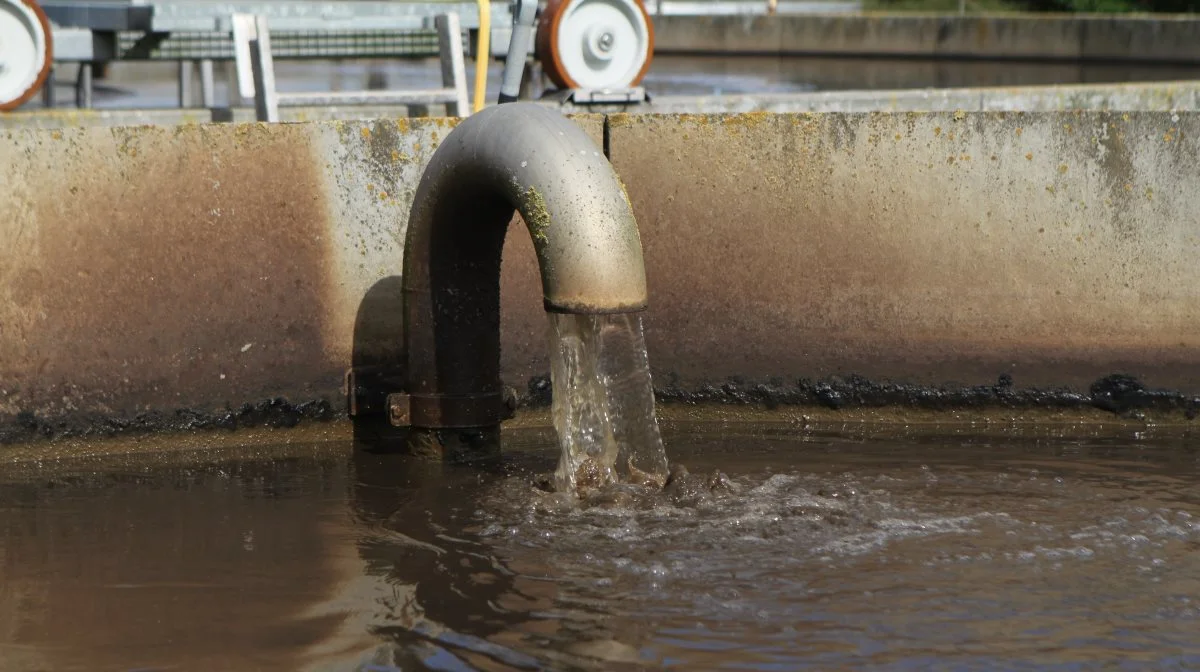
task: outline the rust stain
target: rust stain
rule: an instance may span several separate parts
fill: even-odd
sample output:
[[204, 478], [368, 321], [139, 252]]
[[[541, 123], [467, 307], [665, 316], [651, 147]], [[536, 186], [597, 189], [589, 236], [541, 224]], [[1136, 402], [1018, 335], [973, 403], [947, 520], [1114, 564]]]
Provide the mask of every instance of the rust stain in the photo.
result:
[[[77, 408], [107, 409], [111, 413], [180, 408], [222, 400], [232, 405], [281, 395], [296, 400], [309, 394], [314, 369], [337, 375], [338, 364], [327, 358], [320, 333], [330, 252], [319, 175], [303, 128], [248, 126], [68, 130], [62, 151], [29, 158], [28, 172], [38, 175], [20, 225], [30, 242], [7, 298], [7, 323], [20, 325], [20, 336], [6, 335], [0, 370], [9, 391], [18, 390], [21, 405], [49, 413]], [[59, 167], [53, 170], [35, 165], [40, 161]]]

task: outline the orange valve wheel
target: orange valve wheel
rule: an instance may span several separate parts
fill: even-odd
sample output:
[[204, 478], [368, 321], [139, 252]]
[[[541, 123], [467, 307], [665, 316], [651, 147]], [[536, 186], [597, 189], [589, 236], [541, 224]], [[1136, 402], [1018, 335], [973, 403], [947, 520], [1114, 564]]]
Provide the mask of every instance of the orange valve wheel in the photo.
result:
[[640, 0], [550, 0], [539, 20], [536, 41], [536, 52], [545, 72], [558, 87], [565, 89], [597, 89], [634, 87], [642, 81], [652, 61], [654, 40], [653, 25]]
[[0, 0], [0, 111], [14, 110], [35, 96], [44, 83], [53, 64], [52, 35], [48, 18], [35, 0]]

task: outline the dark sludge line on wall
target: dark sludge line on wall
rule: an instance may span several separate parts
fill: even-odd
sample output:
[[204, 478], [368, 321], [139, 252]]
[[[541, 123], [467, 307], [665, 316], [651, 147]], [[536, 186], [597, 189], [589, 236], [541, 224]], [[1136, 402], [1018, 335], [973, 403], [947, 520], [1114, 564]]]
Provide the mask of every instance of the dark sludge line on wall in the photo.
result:
[[[1149, 388], [1133, 377], [1116, 373], [1093, 382], [1086, 393], [1064, 388], [1044, 389], [1015, 387], [1012, 378], [1005, 373], [995, 384], [957, 387], [874, 382], [860, 376], [814, 380], [754, 382], [736, 379], [689, 388], [669, 384], [654, 391], [660, 404], [708, 404], [754, 406], [770, 409], [815, 407], [836, 410], [896, 408], [932, 411], [993, 410], [1103, 410], [1122, 418], [1139, 419], [1144, 411], [1181, 415], [1189, 421], [1200, 415], [1200, 397], [1169, 390]], [[131, 416], [76, 414], [47, 418], [28, 412], [0, 420], [0, 446], [48, 439], [97, 438], [188, 431], [233, 431], [258, 427], [289, 428], [305, 422], [328, 422], [347, 418], [345, 409], [324, 398], [293, 404], [281, 397], [214, 412], [183, 408], [172, 412], [146, 412]], [[526, 391], [518, 396], [519, 408], [534, 409], [547, 407], [553, 402], [549, 376], [536, 376], [528, 382]]]
[[306, 421], [315, 422], [331, 421], [345, 417], [344, 409], [337, 409], [328, 399], [317, 399], [293, 404], [281, 397], [216, 411], [183, 408], [172, 411], [152, 411], [129, 415], [90, 413], [63, 414], [52, 417], [42, 417], [32, 412], [24, 412], [0, 420], [0, 445], [24, 443], [44, 439], [83, 438], [99, 438], [193, 431], [233, 431], [260, 427], [275, 428], [292, 428]]
[[[1006, 409], [1099, 409], [1119, 416], [1136, 417], [1139, 411], [1176, 412], [1191, 420], [1200, 414], [1200, 396], [1189, 396], [1176, 391], [1148, 388], [1135, 378], [1121, 374], [1110, 375], [1093, 382], [1086, 394], [1069, 389], [1016, 388], [1010, 375], [1002, 374], [994, 385], [956, 387], [874, 382], [862, 376], [852, 375], [816, 381], [802, 378], [791, 385], [779, 379], [764, 383], [734, 378], [719, 384], [710, 384], [691, 389], [670, 385], [655, 390], [656, 401], [663, 403], [757, 405], [772, 410], [783, 407], [820, 407], [834, 410], [876, 408], [918, 409], [940, 411]], [[523, 406], [548, 406], [552, 400], [550, 380], [547, 376], [531, 380], [527, 394], [521, 401]]]
[[1044, 389], [1015, 387], [1011, 376], [1004, 374], [992, 385], [949, 387], [874, 382], [856, 375], [822, 381], [799, 380], [793, 385], [779, 384], [751, 384], [733, 381], [695, 391], [668, 388], [656, 393], [656, 397], [666, 402], [704, 402], [758, 404], [770, 409], [786, 406], [816, 406], [835, 410], [857, 408], [904, 408], [937, 411], [1008, 409], [1073, 410], [1097, 409], [1137, 420], [1142, 412], [1181, 413], [1190, 421], [1200, 413], [1200, 397], [1185, 395], [1173, 390], [1150, 389], [1131, 376], [1116, 374], [1099, 379], [1091, 384], [1086, 394], [1066, 388]]
[[[1015, 388], [1009, 376], [1001, 375], [996, 384], [962, 387], [942, 387], [873, 382], [860, 376], [814, 381], [803, 379], [789, 385], [779, 380], [763, 383], [734, 379], [691, 389], [670, 385], [656, 390], [656, 400], [664, 404], [692, 404], [753, 405], [772, 410], [783, 407], [820, 407], [834, 410], [862, 408], [912, 408], [926, 410], [1050, 409], [1065, 410], [1100, 409], [1123, 417], [1137, 418], [1140, 411], [1176, 412], [1191, 420], [1200, 414], [1200, 397], [1184, 395], [1176, 391], [1148, 389], [1134, 377], [1117, 374], [1094, 381], [1086, 394], [1068, 389]], [[217, 412], [181, 408], [173, 412], [144, 412], [130, 417], [82, 413], [46, 419], [28, 411], [0, 422], [0, 444], [20, 443], [45, 438], [106, 438], [121, 435], [187, 431], [248, 429], [257, 427], [290, 428], [305, 422], [322, 422], [343, 419], [346, 413], [325, 398], [293, 404], [280, 397]], [[549, 376], [538, 376], [529, 381], [526, 393], [519, 397], [520, 408], [546, 408], [553, 402]]]

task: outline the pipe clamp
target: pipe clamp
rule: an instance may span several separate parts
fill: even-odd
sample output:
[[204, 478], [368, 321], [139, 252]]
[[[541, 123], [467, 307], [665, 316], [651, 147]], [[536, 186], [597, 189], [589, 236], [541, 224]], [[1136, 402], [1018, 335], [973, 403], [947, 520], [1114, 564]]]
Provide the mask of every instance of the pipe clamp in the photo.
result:
[[486, 427], [497, 425], [513, 416], [516, 408], [516, 391], [507, 387], [502, 392], [478, 394], [437, 394], [415, 395], [407, 393], [395, 393], [387, 395], [387, 410], [390, 424], [397, 427], [417, 427], [429, 429]]

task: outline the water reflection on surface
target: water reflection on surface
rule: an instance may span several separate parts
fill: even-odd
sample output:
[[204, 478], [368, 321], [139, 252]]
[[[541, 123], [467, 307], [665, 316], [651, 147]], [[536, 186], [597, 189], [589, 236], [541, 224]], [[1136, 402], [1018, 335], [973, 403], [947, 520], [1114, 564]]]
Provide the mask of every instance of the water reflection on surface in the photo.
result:
[[1196, 67], [1128, 64], [1035, 62], [1029, 61], [935, 60], [903, 58], [755, 57], [688, 56], [656, 57], [644, 83], [651, 93], [690, 95], [764, 93], [788, 93], [810, 91], [1018, 86], [1182, 80], [1195, 78]]
[[467, 468], [425, 464], [336, 444], [292, 450], [290, 456], [213, 462], [198, 455], [151, 463], [142, 457], [4, 465], [0, 477], [0, 670], [596, 669], [673, 665], [686, 669], [825, 669], [860, 665], [881, 669], [1148, 668], [1200, 665], [1200, 464], [1192, 437], [1069, 439], [961, 435], [829, 434], [789, 426], [727, 425], [665, 426], [667, 453], [698, 478], [668, 495], [641, 490], [594, 493], [573, 505], [534, 487], [535, 475], [553, 471], [558, 456], [552, 431], [510, 432], [501, 463]]
[[[1196, 78], [1196, 67], [1163, 65], [1087, 63], [1045, 63], [1021, 61], [959, 61], [900, 58], [862, 58], [657, 55], [642, 84], [651, 95], [687, 95], [791, 93], [819, 90], [887, 89], [1007, 86], [1185, 80]], [[350, 91], [367, 89], [372, 78], [387, 89], [425, 89], [442, 87], [440, 69], [435, 59], [378, 61], [280, 61], [276, 63], [278, 90], [292, 92]], [[97, 80], [93, 103], [97, 108], [174, 107], [178, 105], [176, 64], [164, 62], [124, 62], [112, 65], [107, 80]], [[74, 67], [59, 67], [58, 106], [73, 106]], [[228, 103], [229, 64], [218, 64], [214, 95], [219, 105]], [[488, 72], [488, 100], [494, 101], [499, 90], [503, 63], [491, 63]], [[474, 63], [467, 63], [467, 81], [474, 82]], [[26, 105], [30, 110], [40, 106], [40, 99]]]

